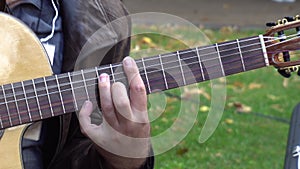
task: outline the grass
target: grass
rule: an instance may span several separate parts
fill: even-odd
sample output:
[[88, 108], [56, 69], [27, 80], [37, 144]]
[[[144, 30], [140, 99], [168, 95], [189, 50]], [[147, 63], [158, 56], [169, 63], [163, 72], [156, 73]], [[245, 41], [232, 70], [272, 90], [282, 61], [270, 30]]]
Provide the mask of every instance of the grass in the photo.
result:
[[[173, 148], [163, 153], [156, 156], [155, 168], [164, 169], [188, 169], [192, 168], [199, 169], [206, 168], [210, 169], [225, 168], [235, 169], [236, 168], [250, 169], [255, 168], [263, 169], [268, 168], [278, 169], [283, 168], [289, 126], [288, 122], [290, 118], [293, 108], [300, 100], [300, 95], [298, 94], [300, 78], [296, 75], [286, 80], [278, 74], [273, 67], [269, 67], [231, 76], [226, 78], [226, 93], [225, 108], [221, 119], [213, 135], [205, 143], [199, 143], [198, 139], [208, 114], [206, 107], [210, 107], [211, 83], [209, 82], [199, 83], [196, 89], [200, 92], [200, 104], [193, 103], [194, 98], [180, 99], [187, 91], [183, 89], [177, 89], [166, 91], [169, 95], [158, 101], [162, 105], [151, 104], [149, 113], [152, 120], [151, 124], [152, 128], [152, 136], [158, 136], [170, 128], [175, 121], [179, 114], [182, 102], [189, 102], [192, 108], [197, 114], [195, 121], [192, 128], [184, 138]], [[141, 34], [133, 38], [132, 49], [132, 55], [135, 57], [151, 55], [164, 51], [173, 51], [186, 48], [187, 46], [208, 44], [200, 41], [195, 32], [189, 32], [185, 28], [177, 27], [168, 27], [169, 31], [171, 31], [177, 36], [186, 38], [187, 43], [183, 44], [175, 38], [152, 34]], [[212, 43], [257, 35], [263, 33], [263, 31], [257, 30], [238, 30], [228, 27], [224, 27], [219, 30], [201, 29]], [[163, 140], [158, 144], [165, 145], [173, 145], [171, 134], [167, 139]], [[134, 31], [139, 32], [144, 29], [151, 29], [159, 31], [158, 27], [142, 27], [135, 27]], [[158, 95], [149, 95], [150, 103], [156, 102], [150, 99], [155, 100]], [[180, 133], [181, 127], [173, 129], [174, 134]], [[149, 49], [161, 49], [153, 52]], [[157, 151], [155, 146], [153, 151]]]

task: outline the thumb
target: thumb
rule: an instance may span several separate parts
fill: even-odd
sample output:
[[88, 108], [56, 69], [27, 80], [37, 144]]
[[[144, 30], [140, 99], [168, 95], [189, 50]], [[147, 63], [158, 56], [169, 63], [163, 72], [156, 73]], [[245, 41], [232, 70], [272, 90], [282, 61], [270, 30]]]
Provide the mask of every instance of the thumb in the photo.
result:
[[91, 101], [85, 101], [79, 113], [78, 118], [80, 124], [81, 132], [86, 135], [88, 135], [90, 130], [91, 130], [93, 125], [91, 124], [91, 120], [90, 116], [93, 110], [93, 105]]

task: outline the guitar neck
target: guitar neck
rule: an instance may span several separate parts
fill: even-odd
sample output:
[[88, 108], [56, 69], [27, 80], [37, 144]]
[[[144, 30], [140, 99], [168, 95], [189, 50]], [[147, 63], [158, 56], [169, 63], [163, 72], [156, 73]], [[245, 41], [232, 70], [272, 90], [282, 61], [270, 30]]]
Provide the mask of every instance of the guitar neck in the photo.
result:
[[[269, 65], [263, 36], [256, 36], [207, 46], [184, 50], [136, 60], [137, 65], [147, 90], [148, 94], [158, 91], [162, 91], [187, 85], [230, 75], [255, 69], [267, 66]], [[127, 84], [126, 76], [123, 71], [121, 63], [116, 63], [99, 67], [77, 71], [73, 72], [14, 83], [0, 86], [0, 129], [2, 129], [18, 125], [32, 122], [52, 117], [61, 115], [79, 110], [85, 100], [98, 101], [97, 77], [102, 73], [106, 73], [110, 75], [111, 82], [119, 81]]]

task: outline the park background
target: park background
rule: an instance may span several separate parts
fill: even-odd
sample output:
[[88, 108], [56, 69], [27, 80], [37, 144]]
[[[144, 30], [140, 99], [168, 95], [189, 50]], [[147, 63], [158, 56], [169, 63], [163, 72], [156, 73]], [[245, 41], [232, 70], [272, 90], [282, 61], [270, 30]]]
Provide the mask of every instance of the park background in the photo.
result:
[[[291, 113], [293, 109], [300, 101], [300, 96], [298, 92], [300, 88], [300, 77], [293, 75], [290, 79], [285, 79], [278, 74], [274, 68], [270, 67], [231, 76], [226, 79], [227, 96], [223, 116], [214, 134], [204, 143], [199, 143], [198, 138], [207, 116], [211, 100], [211, 87], [210, 82], [200, 83], [197, 91], [186, 91], [182, 92], [177, 90], [168, 91], [167, 106], [161, 116], [152, 123], [152, 136], [160, 133], [170, 127], [176, 118], [181, 99], [194, 92], [201, 95], [201, 103], [198, 109], [198, 116], [194, 126], [185, 138], [176, 146], [170, 150], [156, 157], [155, 168], [162, 169], [174, 169], [207, 168], [211, 169], [224, 168], [257, 168], [261, 169], [268, 168], [278, 169], [283, 168]], [[223, 1], [201, 0], [123, 0], [126, 6], [132, 14], [143, 12], [160, 12], [174, 15], [189, 21], [199, 28], [213, 43], [263, 34], [266, 28], [265, 23], [275, 21], [286, 16], [294, 16], [300, 13], [300, 0], [292, 3], [282, 2], [277, 2], [270, 0], [229, 0]], [[163, 36], [148, 34], [142, 34], [132, 38], [132, 51], [145, 50], [149, 48], [158, 47], [168, 50], [179, 50], [186, 47], [177, 41]], [[140, 20], [137, 26], [133, 26], [133, 31], [143, 29], [159, 30], [159, 27], [151, 26], [151, 20]], [[184, 36], [190, 33], [186, 29], [179, 26], [170, 26], [168, 29]], [[188, 36], [191, 43], [200, 44], [193, 36]], [[299, 57], [296, 52], [294, 57]]]

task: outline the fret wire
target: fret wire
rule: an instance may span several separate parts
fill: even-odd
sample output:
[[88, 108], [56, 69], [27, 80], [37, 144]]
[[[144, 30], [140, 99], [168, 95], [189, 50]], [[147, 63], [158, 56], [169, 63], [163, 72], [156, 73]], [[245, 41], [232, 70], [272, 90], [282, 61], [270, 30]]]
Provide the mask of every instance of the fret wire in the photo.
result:
[[87, 87], [86, 82], [84, 75], [83, 69], [82, 71], [81, 69], [81, 73], [83, 80], [83, 82], [84, 84], [87, 97], [88, 100], [90, 100]]
[[221, 68], [223, 75], [224, 76], [225, 76], [225, 72], [223, 66], [220, 54], [218, 45], [216, 42], [215, 47], [216, 45], [217, 52], [219, 59]]
[[[255, 49], [251, 51], [257, 50], [258, 49]], [[249, 45], [247, 46], [252, 46], [250, 45]], [[213, 57], [213, 59], [214, 59], [214, 58]], [[210, 60], [211, 60], [211, 59], [210, 58]]]
[[31, 123], [32, 121], [32, 117], [30, 112], [29, 103], [28, 105], [27, 95], [25, 91], [25, 88], [23, 80], [21, 83], [22, 85], [23, 92], [25, 99], [26, 104], [29, 117], [30, 121]]
[[145, 74], [144, 72], [147, 82], [147, 84], [149, 93], [151, 93], [151, 87], [150, 86], [148, 77], [147, 72], [144, 61], [144, 58], [142, 58], [142, 62], [144, 70]]
[[[249, 52], [252, 51], [252, 52], [258, 50], [256, 49], [252, 50], [249, 50]], [[151, 72], [146, 72], [148, 73], [152, 73], [156, 71], [149, 71]], [[214, 58], [212, 59], [208, 59], [211, 60], [216, 59], [218, 58]], [[175, 67], [169, 67], [172, 68], [177, 68]], [[92, 80], [96, 80], [94, 79], [89, 79]], [[246, 53], [248, 51], [243, 52]], [[197, 57], [196, 55], [195, 57]], [[193, 62], [192, 64], [194, 64]], [[260, 49], [259, 48], [259, 50], [260, 50]], [[193, 57], [194, 57], [194, 56], [193, 55]]]
[[100, 75], [99, 76], [98, 68], [96, 66], [95, 68], [97, 79], [99, 79]]
[[[146, 72], [149, 73], [155, 73], [157, 71], [149, 71], [151, 72]], [[175, 68], [177, 67], [170, 67], [170, 69]], [[94, 79], [88, 79], [91, 80], [96, 80]], [[194, 64], [196, 62], [191, 63]], [[45, 95], [41, 95], [39, 96], [43, 96]], [[120, 81], [122, 79], [121, 77]], [[53, 93], [52, 91], [51, 95]], [[251, 50], [254, 51], [256, 50]], [[216, 58], [215, 57], [215, 59], [216, 59]], [[143, 75], [143, 74], [142, 73], [142, 75]], [[78, 82], [79, 82], [79, 81], [78, 80]]]
[[20, 113], [19, 108], [17, 102], [15, 91], [13, 85], [13, 83], [11, 83], [12, 90], [14, 99], [15, 100], [15, 104], [17, 111], [18, 116], [20, 124], [22, 124], [21, 116]]
[[181, 71], [181, 73], [184, 85], [186, 85], [186, 82], [183, 70], [181, 62], [181, 57], [180, 59], [179, 51], [177, 51], [177, 55], [179, 64]]
[[202, 76], [203, 80], [206, 80], [204, 75], [204, 71], [201, 63], [201, 59], [199, 53], [198, 47], [195, 48], [197, 53], [199, 63]]
[[44, 76], [43, 78], [44, 82], [46, 91], [46, 93], [50, 107], [51, 114], [54, 118], [54, 112], [52, 107], [52, 103], [49, 92], [47, 82]]
[[74, 101], [75, 105], [75, 107], [76, 111], [80, 110], [78, 108], [77, 100], [76, 100], [74, 91], [73, 84], [70, 72], [67, 73], [70, 81], [71, 89]]
[[1, 128], [4, 128], [2, 120], [2, 117], [0, 115], [0, 122]]
[[263, 35], [259, 35], [260, 40], [262, 49], [263, 55], [265, 59], [266, 66], [269, 66], [270, 65], [269, 62], [267, 53], [265, 43], [263, 37]]
[[62, 104], [61, 104], [63, 109], [64, 115], [66, 112], [65, 107], [63, 101], [62, 92], [61, 94], [60, 86], [57, 75], [55, 75], [56, 80], [59, 94], [60, 98]]
[[160, 62], [163, 74], [165, 85], [166, 89], [169, 89], [166, 77], [164, 67], [162, 61], [161, 55], [159, 55]]
[[8, 105], [7, 99], [5, 98], [7, 98], [6, 95], [5, 90], [3, 86], [1, 86], [3, 90], [2, 89], [3, 93], [4, 99], [6, 106], [7, 111], [9, 120], [11, 126], [13, 126], [11, 118], [10, 111]]
[[116, 82], [113, 70], [112, 64], [110, 64], [110, 68], [113, 80], [114, 84]]
[[32, 78], [32, 83], [34, 90], [34, 91], [36, 98], [37, 104], [39, 111], [40, 118], [43, 119], [43, 118], [40, 105], [38, 96], [35, 84], [33, 79]]
[[95, 84], [91, 84], [90, 86], [94, 85]]
[[242, 64], [243, 68], [243, 71], [247, 71], [246, 70], [243, 57], [242, 54], [240, 45], [239, 40], [240, 39], [236, 39], [237, 45], [238, 45], [238, 49], [239, 51]]

